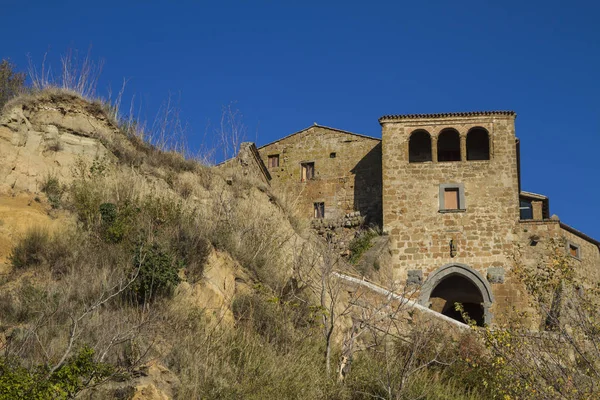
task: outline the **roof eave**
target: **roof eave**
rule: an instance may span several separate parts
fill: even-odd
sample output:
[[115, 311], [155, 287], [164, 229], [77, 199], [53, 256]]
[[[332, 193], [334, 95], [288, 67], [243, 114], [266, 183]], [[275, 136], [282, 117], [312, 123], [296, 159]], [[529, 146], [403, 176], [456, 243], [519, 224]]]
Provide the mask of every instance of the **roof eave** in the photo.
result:
[[385, 115], [379, 118], [379, 123], [382, 124], [390, 122], [395, 122], [409, 120], [453, 118], [462, 118], [484, 116], [490, 116], [511, 117], [516, 118], [516, 112], [509, 110], [501, 111], [483, 111], [463, 112], [445, 113], [423, 114], [411, 114], [389, 115]]
[[560, 222], [560, 227], [581, 238], [597, 246], [600, 252], [600, 241], [596, 240], [582, 232], [562, 222]]
[[342, 129], [334, 128], [317, 124], [315, 124], [308, 127], [278, 139], [266, 144], [262, 145], [256, 148], [259, 150], [266, 147], [278, 142], [282, 141], [296, 135], [315, 127], [322, 128], [342, 133], [360, 137], [381, 142], [382, 139], [366, 135], [343, 130]]

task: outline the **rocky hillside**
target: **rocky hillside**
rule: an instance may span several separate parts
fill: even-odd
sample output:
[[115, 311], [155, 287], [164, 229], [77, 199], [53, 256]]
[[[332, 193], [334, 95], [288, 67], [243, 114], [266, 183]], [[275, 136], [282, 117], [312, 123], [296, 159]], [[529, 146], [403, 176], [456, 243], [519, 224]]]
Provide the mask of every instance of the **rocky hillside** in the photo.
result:
[[[329, 240], [324, 225], [319, 236], [292, 212], [268, 184], [247, 174], [241, 157], [219, 168], [208, 167], [173, 152], [164, 152], [143, 141], [143, 133], [119, 121], [110, 105], [85, 99], [71, 92], [49, 88], [11, 99], [0, 113], [0, 399], [367, 399], [596, 398], [598, 359], [591, 346], [598, 335], [595, 302], [583, 303], [581, 290], [577, 301], [588, 314], [564, 330], [568, 336], [524, 334], [517, 321], [524, 316], [515, 310], [515, 326], [471, 330], [463, 324], [438, 324], [429, 309], [418, 314], [406, 301], [416, 287], [397, 288], [386, 274], [385, 238], [371, 232], [352, 241], [348, 258], [362, 274], [385, 279], [398, 295], [351, 276], [343, 283], [340, 273], [356, 273], [340, 254], [339, 243]], [[548, 290], [535, 276], [528, 279], [554, 303], [558, 285], [570, 284], [559, 274], [549, 275]], [[557, 261], [557, 272], [570, 272]]]
[[[4, 275], [2, 290], [1, 339], [11, 354], [24, 360], [25, 366], [52, 365], [59, 368], [84, 345], [92, 346], [96, 355], [102, 345], [108, 352], [102, 356], [128, 373], [140, 368], [169, 376], [168, 383], [178, 381], [163, 363], [176, 342], [168, 341], [161, 325], [146, 327], [148, 318], [188, 318], [188, 313], [199, 313], [212, 320], [205, 326], [234, 324], [232, 300], [241, 293], [253, 293], [257, 284], [266, 293], [280, 293], [289, 286], [300, 257], [298, 253], [308, 243], [290, 223], [291, 218], [268, 187], [254, 183], [239, 175], [235, 165], [223, 171], [217, 171], [185, 159], [179, 154], [159, 151], [139, 139], [135, 132], [121, 129], [108, 108], [97, 102], [89, 102], [74, 94], [58, 90], [47, 91], [15, 99], [4, 107], [0, 117], [0, 270]], [[164, 300], [159, 298], [159, 283], [145, 283], [133, 295], [124, 289], [145, 258], [153, 257], [176, 267]], [[85, 336], [94, 332], [93, 319], [105, 318], [113, 324], [139, 306], [145, 311], [119, 329], [96, 338], [97, 344], [86, 343]], [[172, 385], [155, 386], [142, 376], [126, 385], [143, 397], [161, 398], [174, 396]], [[122, 366], [123, 352], [134, 343], [142, 343], [149, 354]], [[52, 319], [62, 313], [51, 330], [34, 324], [36, 316]], [[99, 310], [109, 304], [103, 300], [111, 296], [119, 303], [118, 310]], [[45, 311], [37, 301], [47, 301], [50, 295], [58, 303]], [[92, 256], [106, 260], [94, 260], [95, 270], [80, 263]], [[115, 338], [128, 345], [116, 351]], [[83, 316], [75, 328], [67, 320]], [[156, 274], [147, 279], [151, 281], [164, 278]], [[138, 330], [121, 338], [123, 331]], [[34, 345], [29, 334], [38, 335]], [[150, 345], [149, 340], [160, 342], [160, 346]], [[149, 290], [141, 297], [142, 287]]]

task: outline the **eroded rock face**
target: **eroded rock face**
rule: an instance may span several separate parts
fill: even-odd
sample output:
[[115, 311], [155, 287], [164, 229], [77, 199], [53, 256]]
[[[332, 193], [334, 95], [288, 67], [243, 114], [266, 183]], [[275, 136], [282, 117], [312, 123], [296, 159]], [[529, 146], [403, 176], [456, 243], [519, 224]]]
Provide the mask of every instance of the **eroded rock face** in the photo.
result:
[[140, 368], [138, 376], [125, 382], [112, 382], [92, 388], [80, 394], [79, 398], [90, 400], [112, 399], [143, 400], [170, 400], [176, 398], [176, 393], [181, 381], [174, 373], [164, 366], [156, 361], [153, 361]]
[[114, 139], [118, 130], [101, 109], [99, 104], [90, 103], [72, 95], [64, 94], [54, 96], [45, 94], [40, 96], [7, 105], [0, 116], [0, 157], [3, 161], [0, 165], [0, 195], [18, 191], [35, 192], [39, 190], [40, 184], [49, 174], [68, 182], [72, 176], [72, 168], [79, 158], [88, 161], [112, 155], [104, 144]]

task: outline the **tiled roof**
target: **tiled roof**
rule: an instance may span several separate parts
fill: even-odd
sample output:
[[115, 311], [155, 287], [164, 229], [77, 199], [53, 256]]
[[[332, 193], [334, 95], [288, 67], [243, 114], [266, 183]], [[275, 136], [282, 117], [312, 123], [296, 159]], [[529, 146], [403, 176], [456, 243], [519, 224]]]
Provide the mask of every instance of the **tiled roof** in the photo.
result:
[[386, 115], [379, 118], [379, 121], [386, 120], [415, 119], [435, 118], [458, 117], [485, 116], [501, 115], [506, 116], [516, 116], [516, 113], [513, 111], [475, 111], [473, 112], [460, 112], [448, 113], [426, 114], [414, 114], [392, 115]]

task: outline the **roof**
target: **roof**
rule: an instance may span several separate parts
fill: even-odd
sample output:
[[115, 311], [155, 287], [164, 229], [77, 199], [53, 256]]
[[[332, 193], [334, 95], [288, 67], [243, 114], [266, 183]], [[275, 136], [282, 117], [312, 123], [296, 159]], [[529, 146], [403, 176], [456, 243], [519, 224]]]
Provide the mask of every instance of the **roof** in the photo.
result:
[[579, 231], [572, 227], [562, 222], [560, 222], [560, 227], [585, 240], [592, 243], [597, 246], [600, 251], [600, 242], [594, 239], [580, 231]]
[[520, 199], [521, 197], [533, 200], [542, 201], [542, 214], [543, 218], [549, 218], [550, 214], [550, 210], [549, 199], [548, 197], [544, 195], [531, 192], [524, 191], [520, 191], [519, 195]]
[[289, 138], [295, 135], [299, 134], [308, 130], [314, 127], [322, 128], [342, 133], [356, 136], [368, 139], [375, 140], [380, 142], [382, 139], [366, 135], [360, 134], [339, 129], [325, 126], [321, 125], [315, 123], [315, 124], [286, 136], [261, 146], [257, 149], [261, 149], [268, 146], [272, 144]]
[[521, 191], [520, 194], [521, 196], [531, 198], [538, 200], [548, 200], [548, 198], [547, 196], [531, 192], [523, 191]]
[[378, 119], [380, 123], [385, 120], [421, 119], [441, 118], [456, 117], [488, 116], [516, 116], [515, 111], [484, 111], [462, 112], [446, 113], [424, 114], [414, 114], [392, 115], [385, 115]]

